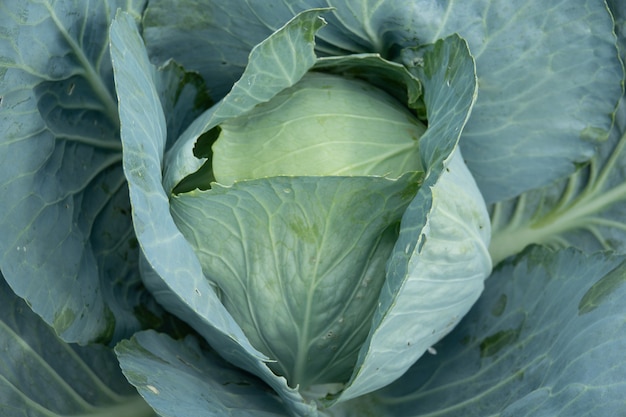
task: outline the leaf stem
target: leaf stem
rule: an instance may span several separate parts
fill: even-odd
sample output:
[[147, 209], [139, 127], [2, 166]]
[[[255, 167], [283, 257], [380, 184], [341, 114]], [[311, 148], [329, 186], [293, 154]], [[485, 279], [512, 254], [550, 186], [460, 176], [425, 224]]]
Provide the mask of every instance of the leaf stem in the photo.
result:
[[[554, 210], [544, 217], [525, 226], [519, 223], [515, 215], [509, 227], [500, 230], [493, 235], [489, 249], [494, 265], [506, 258], [519, 252], [525, 247], [534, 243], [540, 244], [544, 243], [557, 242], [560, 234], [577, 229], [585, 229], [590, 231], [589, 226], [592, 222], [598, 224], [597, 214], [620, 201], [626, 200], [626, 182], [616, 187], [599, 195], [600, 188], [594, 187], [592, 192], [585, 192], [575, 199], [570, 206]], [[604, 245], [604, 239], [598, 241]]]

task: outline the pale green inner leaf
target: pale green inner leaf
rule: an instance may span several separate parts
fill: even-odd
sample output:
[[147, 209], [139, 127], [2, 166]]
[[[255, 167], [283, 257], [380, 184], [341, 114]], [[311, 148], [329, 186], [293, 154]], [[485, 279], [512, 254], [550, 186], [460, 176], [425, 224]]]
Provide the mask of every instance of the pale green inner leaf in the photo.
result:
[[178, 195], [171, 200], [171, 210], [178, 227], [196, 249], [205, 274], [219, 289], [223, 303], [242, 328], [255, 347], [277, 362], [269, 364], [277, 373], [286, 376], [290, 385], [304, 388], [316, 384], [345, 382], [350, 376], [360, 347], [369, 330], [369, 320], [377, 303], [379, 291], [385, 277], [385, 264], [396, 239], [400, 217], [417, 190], [419, 175], [408, 174], [397, 180], [374, 177], [277, 177], [237, 183], [231, 187], [216, 186], [210, 190]]

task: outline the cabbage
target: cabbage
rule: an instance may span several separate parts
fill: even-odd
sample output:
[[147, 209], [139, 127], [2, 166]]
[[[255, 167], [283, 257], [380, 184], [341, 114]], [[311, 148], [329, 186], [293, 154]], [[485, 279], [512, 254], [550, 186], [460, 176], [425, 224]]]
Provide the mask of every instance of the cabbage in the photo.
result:
[[575, 0], [547, 5], [540, 0], [443, 2], [438, 0], [316, 1], [108, 0], [99, 2], [6, 0], [0, 6], [0, 183], [4, 197], [0, 203], [0, 344], [0, 409], [7, 415], [223, 416], [312, 416], [619, 415], [626, 406], [624, 306], [626, 251], [625, 116], [623, 105], [624, 6], [617, 1]]

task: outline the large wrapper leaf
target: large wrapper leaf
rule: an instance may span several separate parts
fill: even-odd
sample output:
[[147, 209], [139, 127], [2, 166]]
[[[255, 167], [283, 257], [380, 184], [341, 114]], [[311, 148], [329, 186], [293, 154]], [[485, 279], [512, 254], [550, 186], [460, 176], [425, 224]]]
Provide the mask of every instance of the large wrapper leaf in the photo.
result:
[[[614, 118], [615, 122], [608, 141], [600, 146], [593, 158], [568, 178], [545, 187], [527, 192], [514, 199], [504, 201], [494, 205], [491, 213], [493, 234], [490, 250], [495, 264], [515, 254], [530, 244], [544, 244], [553, 247], [574, 246], [588, 251], [607, 250], [626, 251], [626, 106], [623, 95]], [[615, 25], [622, 61], [626, 56], [626, 29], [624, 22], [626, 15], [626, 2], [609, 2], [615, 17]]]
[[397, 417], [440, 416], [444, 417], [489, 416], [512, 417], [549, 416], [553, 417], [586, 416], [618, 416], [626, 409], [625, 355], [626, 339], [624, 298], [626, 294], [626, 259], [609, 253], [586, 254], [571, 248], [555, 252], [543, 247], [535, 247], [504, 263], [494, 272], [481, 299], [458, 327], [435, 347], [437, 355], [428, 355], [396, 383], [371, 398], [372, 403], [379, 405], [378, 414]]
[[[276, 390], [292, 413], [298, 415], [315, 415], [315, 408], [305, 403], [297, 391], [287, 387], [284, 379], [273, 374], [263, 362], [267, 359], [250, 345], [243, 333], [226, 311], [203, 274], [196, 255], [174, 223], [169, 210], [169, 185], [168, 178], [182, 178], [181, 174], [189, 167], [183, 163], [182, 167], [173, 162], [173, 177], [162, 177], [161, 170], [167, 138], [165, 120], [155, 85], [155, 69], [150, 63], [135, 24], [128, 15], [123, 14], [112, 24], [111, 39], [116, 86], [120, 102], [120, 115], [124, 147], [124, 169], [128, 179], [136, 234], [145, 257], [144, 280], [159, 301], [171, 311], [183, 319], [207, 339], [220, 354], [233, 363], [256, 374]], [[314, 63], [313, 46], [313, 33], [323, 25], [319, 15], [321, 11], [314, 10], [298, 16], [256, 49], [251, 58], [251, 66], [259, 65], [264, 61], [274, 63], [286, 54], [301, 57], [292, 69], [293, 83]], [[269, 99], [274, 94], [266, 83], [254, 84], [245, 76], [233, 88], [233, 93], [195, 121], [181, 137], [173, 149], [180, 143], [185, 147], [213, 124], [255, 105], [259, 101], [244, 92], [247, 88], [259, 87], [260, 96]], [[267, 77], [276, 80], [276, 88], [285, 88], [289, 82], [268, 72]]]
[[144, 6], [144, 1], [11, 1], [0, 3], [0, 189], [4, 196], [0, 202], [0, 266], [9, 285], [66, 340], [84, 343], [95, 341], [112, 343], [148, 324], [159, 310], [139, 280], [137, 243], [132, 229], [127, 187], [123, 173], [118, 114], [108, 47], [108, 25], [115, 10], [122, 7], [138, 19]]

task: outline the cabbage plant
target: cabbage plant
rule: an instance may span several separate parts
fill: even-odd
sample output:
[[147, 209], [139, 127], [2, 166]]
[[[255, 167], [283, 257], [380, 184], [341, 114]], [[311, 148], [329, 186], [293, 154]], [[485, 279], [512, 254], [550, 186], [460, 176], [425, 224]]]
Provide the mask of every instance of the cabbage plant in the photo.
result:
[[5, 354], [0, 360], [0, 411], [7, 416], [423, 416], [619, 415], [626, 407], [624, 304], [626, 273], [626, 115], [622, 106], [625, 8], [620, 1], [578, 0], [548, 4], [540, 0], [458, 2], [431, 0], [321, 1], [105, 0], [10, 0], [0, 3], [0, 184], [5, 196], [0, 213], [0, 340]]

